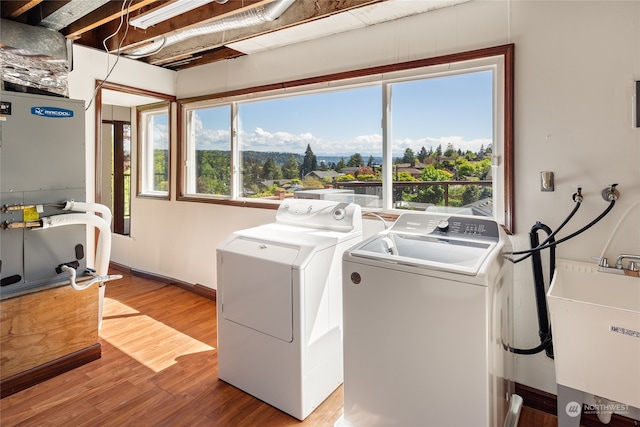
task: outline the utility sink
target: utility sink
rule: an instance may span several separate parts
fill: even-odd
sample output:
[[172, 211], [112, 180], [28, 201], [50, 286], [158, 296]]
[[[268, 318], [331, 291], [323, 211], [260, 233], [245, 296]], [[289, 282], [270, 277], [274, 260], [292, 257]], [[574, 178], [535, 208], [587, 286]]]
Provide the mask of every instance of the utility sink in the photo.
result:
[[582, 262], [559, 260], [547, 295], [551, 319], [557, 384], [569, 387], [635, 407], [640, 407], [640, 278], [603, 272], [599, 272], [596, 265]]

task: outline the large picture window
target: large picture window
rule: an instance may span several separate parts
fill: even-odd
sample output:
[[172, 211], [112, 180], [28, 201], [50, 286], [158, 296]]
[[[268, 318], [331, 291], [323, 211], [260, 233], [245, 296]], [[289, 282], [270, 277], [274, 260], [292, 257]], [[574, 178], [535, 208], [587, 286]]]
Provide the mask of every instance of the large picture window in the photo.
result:
[[403, 209], [452, 212], [493, 217], [510, 228], [512, 224], [512, 170], [512, 45], [483, 50], [310, 79], [304, 82], [289, 82], [285, 88], [253, 88], [180, 102], [182, 122], [181, 198], [269, 206], [286, 198], [320, 198], [359, 203], [365, 210], [388, 211]]

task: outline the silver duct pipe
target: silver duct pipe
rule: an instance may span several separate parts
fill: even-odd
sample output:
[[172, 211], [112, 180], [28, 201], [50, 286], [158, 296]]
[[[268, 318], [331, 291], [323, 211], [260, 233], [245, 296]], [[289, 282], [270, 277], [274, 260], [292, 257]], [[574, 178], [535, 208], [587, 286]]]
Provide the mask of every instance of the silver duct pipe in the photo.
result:
[[175, 44], [194, 37], [235, 29], [244, 28], [272, 21], [281, 16], [296, 0], [278, 0], [265, 6], [253, 9], [200, 26], [191, 28], [171, 35], [156, 38], [151, 43], [123, 54], [127, 57], [137, 59], [155, 54], [165, 47]]
[[33, 88], [68, 97], [68, 73], [71, 69], [72, 59], [72, 41], [67, 39], [58, 32], [41, 27], [27, 25], [4, 19], [0, 19], [0, 80], [20, 86]]
[[78, 19], [87, 15], [105, 4], [109, 2], [109, 0], [72, 0], [65, 4], [50, 15], [44, 18], [39, 25], [52, 30], [58, 31], [66, 27]]

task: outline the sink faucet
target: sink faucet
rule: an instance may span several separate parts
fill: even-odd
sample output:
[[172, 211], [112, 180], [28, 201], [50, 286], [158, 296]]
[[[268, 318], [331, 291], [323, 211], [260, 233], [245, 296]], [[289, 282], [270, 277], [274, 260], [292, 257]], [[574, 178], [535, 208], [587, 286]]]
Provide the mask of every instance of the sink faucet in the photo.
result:
[[622, 259], [635, 260], [629, 262], [627, 270], [635, 272], [639, 271], [639, 265], [638, 261], [640, 261], [640, 255], [628, 254], [622, 254], [617, 257], [615, 267], [617, 269], [623, 269]]
[[[614, 267], [610, 266], [607, 258], [597, 257], [591, 257], [598, 261], [598, 271], [601, 272], [616, 274], [638, 276], [640, 269], [640, 255], [626, 254], [622, 254], [617, 257], [616, 262]], [[623, 268], [623, 263], [621, 262], [625, 259], [630, 259], [627, 269]]]

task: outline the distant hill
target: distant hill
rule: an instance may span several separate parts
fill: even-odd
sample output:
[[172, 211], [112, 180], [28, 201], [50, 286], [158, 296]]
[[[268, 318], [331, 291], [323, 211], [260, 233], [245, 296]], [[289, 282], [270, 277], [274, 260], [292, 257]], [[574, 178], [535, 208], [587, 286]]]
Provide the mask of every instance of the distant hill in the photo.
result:
[[[304, 154], [300, 154], [287, 152], [271, 152], [249, 151], [243, 151], [242, 154], [244, 162], [251, 163], [256, 163], [263, 164], [268, 158], [272, 158], [277, 165], [281, 167], [287, 163], [292, 153], [300, 165], [304, 159]], [[319, 155], [316, 154], [316, 158], [319, 166], [323, 161], [327, 166], [333, 163], [337, 164], [342, 159], [345, 163], [349, 161], [350, 155], [341, 156]], [[197, 150], [200, 151], [209, 151], [214, 152], [220, 155], [228, 156], [228, 151], [212, 150]], [[374, 160], [376, 164], [382, 164], [382, 158], [374, 156]], [[365, 164], [369, 159], [369, 155], [362, 155]]]

